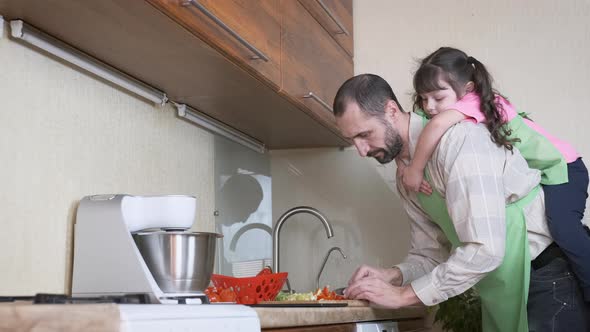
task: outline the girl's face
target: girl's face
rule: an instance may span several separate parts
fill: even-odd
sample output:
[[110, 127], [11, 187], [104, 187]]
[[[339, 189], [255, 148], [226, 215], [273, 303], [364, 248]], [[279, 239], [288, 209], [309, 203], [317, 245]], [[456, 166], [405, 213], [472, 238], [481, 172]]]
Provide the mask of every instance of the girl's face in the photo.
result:
[[463, 97], [466, 93], [468, 89], [469, 83], [462, 89], [461, 94], [462, 95], [458, 95], [452, 87], [445, 81], [441, 80], [438, 84], [441, 88], [441, 89], [421, 94], [423, 110], [431, 117], [436, 115], [448, 109]]

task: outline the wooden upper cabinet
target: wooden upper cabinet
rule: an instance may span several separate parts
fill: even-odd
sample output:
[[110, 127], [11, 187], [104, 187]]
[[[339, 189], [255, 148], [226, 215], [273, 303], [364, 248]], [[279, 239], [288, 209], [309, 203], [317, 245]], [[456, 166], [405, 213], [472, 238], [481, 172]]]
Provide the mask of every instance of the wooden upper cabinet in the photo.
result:
[[282, 28], [282, 88], [281, 93], [295, 103], [302, 105], [303, 110], [310, 111], [310, 115], [334, 129], [335, 120], [332, 111], [332, 105], [337, 90], [344, 81], [353, 76], [353, 63], [351, 58], [297, 0], [281, 0]]
[[281, 30], [278, 0], [260, 0], [256, 1], [246, 0], [146, 0], [150, 3], [214, 48], [233, 59], [238, 65], [261, 79], [278, 91], [280, 83], [280, 34]]
[[349, 55], [353, 58], [353, 7], [352, 0], [298, 0], [310, 13], [328, 32]]

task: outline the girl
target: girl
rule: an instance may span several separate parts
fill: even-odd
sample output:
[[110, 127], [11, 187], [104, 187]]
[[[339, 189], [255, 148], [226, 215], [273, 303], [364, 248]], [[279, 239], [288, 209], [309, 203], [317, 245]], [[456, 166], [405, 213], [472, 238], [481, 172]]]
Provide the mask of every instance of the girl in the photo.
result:
[[554, 240], [567, 256], [583, 288], [583, 294], [586, 301], [590, 301], [590, 234], [582, 222], [587, 196], [588, 172], [582, 160], [577, 153], [569, 144], [550, 135], [542, 128], [530, 120], [526, 115], [518, 114], [508, 100], [492, 89], [492, 79], [483, 64], [474, 58], [457, 49], [443, 47], [423, 59], [414, 77], [415, 99], [414, 109], [418, 111], [423, 110], [430, 119], [420, 136], [414, 157], [408, 166], [398, 162], [400, 176], [406, 189], [430, 194], [431, 188], [423, 179], [424, 169], [444, 133], [453, 125], [464, 120], [485, 124], [491, 134], [492, 141], [509, 150], [517, 147], [531, 168], [539, 169], [542, 173], [541, 180], [545, 195], [546, 211], [548, 226]]

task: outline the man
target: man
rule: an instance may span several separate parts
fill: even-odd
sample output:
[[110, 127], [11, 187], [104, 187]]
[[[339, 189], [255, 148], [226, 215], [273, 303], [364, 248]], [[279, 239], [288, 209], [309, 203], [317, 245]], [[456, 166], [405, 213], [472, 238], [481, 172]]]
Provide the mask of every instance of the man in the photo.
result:
[[[433, 190], [430, 196], [408, 192], [399, 184], [398, 190], [411, 221], [411, 248], [405, 261], [392, 268], [376, 268], [362, 265], [353, 275], [344, 295], [353, 299], [365, 299], [382, 306], [394, 308], [415, 304], [435, 305], [476, 285], [482, 300], [483, 328], [487, 331], [536, 331], [588, 331], [587, 312], [580, 295], [579, 287], [561, 253], [552, 243], [545, 220], [543, 194], [539, 187], [540, 171], [530, 169], [518, 151], [511, 152], [493, 143], [485, 126], [464, 122], [454, 126], [444, 135], [426, 168], [425, 174]], [[337, 124], [343, 135], [352, 141], [361, 156], [373, 157], [383, 164], [398, 158], [406, 162], [411, 159], [425, 120], [417, 114], [403, 112], [390, 86], [381, 78], [375, 75], [366, 74], [351, 78], [341, 86], [333, 103]]]

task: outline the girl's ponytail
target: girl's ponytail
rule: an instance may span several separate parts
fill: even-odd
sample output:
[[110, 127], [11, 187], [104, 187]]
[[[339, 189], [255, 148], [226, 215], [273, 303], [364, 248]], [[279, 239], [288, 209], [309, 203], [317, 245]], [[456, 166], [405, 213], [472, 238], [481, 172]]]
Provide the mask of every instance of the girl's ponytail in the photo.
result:
[[512, 132], [505, 125], [501, 103], [496, 103], [496, 97], [497, 93], [492, 87], [492, 80], [491, 76], [483, 64], [473, 57], [470, 56], [466, 58], [467, 65], [473, 66], [473, 70], [472, 79], [474, 83], [475, 93], [480, 97], [481, 102], [480, 108], [486, 119], [486, 125], [491, 134], [491, 140], [499, 146], [503, 146], [512, 152], [513, 143], [519, 141], [517, 138], [508, 139]]

